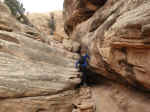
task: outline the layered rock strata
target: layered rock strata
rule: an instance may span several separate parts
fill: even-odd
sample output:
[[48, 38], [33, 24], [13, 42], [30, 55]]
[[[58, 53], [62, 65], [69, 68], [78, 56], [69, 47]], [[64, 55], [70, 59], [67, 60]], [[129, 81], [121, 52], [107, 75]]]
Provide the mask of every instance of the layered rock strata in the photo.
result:
[[[70, 36], [74, 40], [80, 42], [83, 48], [88, 48], [91, 59], [90, 64], [93, 70], [107, 78], [124, 83], [128, 83], [133, 86], [141, 89], [150, 90], [150, 78], [149, 65], [150, 67], [149, 58], [149, 35], [150, 30], [149, 23], [150, 18], [149, 16], [150, 8], [150, 4], [149, 0], [126, 0], [128, 1], [120, 0], [108, 0], [93, 13], [91, 17], [89, 13], [89, 17], [84, 20], [77, 15], [71, 15], [71, 12], [75, 12], [78, 11], [74, 4], [79, 1], [75, 0], [72, 0], [68, 6], [63, 9], [67, 10], [65, 16], [67, 15], [66, 24], [64, 25], [70, 25], [75, 27], [74, 28], [66, 27], [66, 31]], [[74, 26], [75, 19], [80, 23]], [[74, 6], [71, 10], [67, 7]], [[81, 15], [86, 17], [86, 14]], [[79, 19], [83, 22], [80, 22], [78, 20]], [[65, 3], [69, 3], [67, 0]], [[87, 10], [84, 7], [83, 10]], [[98, 2], [99, 0], [95, 0]], [[87, 4], [88, 6], [88, 1]], [[68, 5], [63, 5], [66, 6]]]

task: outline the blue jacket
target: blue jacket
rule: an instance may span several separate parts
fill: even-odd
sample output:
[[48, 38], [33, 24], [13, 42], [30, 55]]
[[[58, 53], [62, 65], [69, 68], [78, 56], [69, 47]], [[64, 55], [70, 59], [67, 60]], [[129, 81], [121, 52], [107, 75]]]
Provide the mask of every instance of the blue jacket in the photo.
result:
[[80, 63], [80, 61], [79, 59], [76, 63], [76, 68], [78, 68], [78, 64], [79, 64], [83, 67], [87, 67], [88, 63], [87, 64], [87, 59], [91, 59], [90, 58], [87, 53], [84, 57], [83, 55], [83, 64]]

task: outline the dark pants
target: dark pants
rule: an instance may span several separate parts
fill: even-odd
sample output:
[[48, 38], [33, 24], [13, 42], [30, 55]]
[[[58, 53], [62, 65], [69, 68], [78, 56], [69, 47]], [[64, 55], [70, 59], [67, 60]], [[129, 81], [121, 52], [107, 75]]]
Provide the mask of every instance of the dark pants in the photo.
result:
[[82, 85], [86, 84], [87, 76], [87, 68], [82, 66], [79, 67], [81, 72], [82, 72], [82, 76], [81, 79], [82, 77], [81, 83]]

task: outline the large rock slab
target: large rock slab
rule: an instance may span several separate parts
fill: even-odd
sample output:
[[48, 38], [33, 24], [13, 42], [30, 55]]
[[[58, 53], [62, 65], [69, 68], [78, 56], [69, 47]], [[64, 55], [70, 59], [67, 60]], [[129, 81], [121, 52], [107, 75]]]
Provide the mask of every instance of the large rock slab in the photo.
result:
[[48, 94], [53, 94], [64, 90], [73, 88], [74, 86], [80, 82], [79, 78], [77, 78], [78, 72], [74, 67], [75, 60], [67, 59], [69, 58], [64, 58], [59, 49], [50, 48], [49, 46], [29, 38], [15, 33], [10, 32], [0, 31], [0, 47], [1, 45], [0, 52], [0, 84], [1, 84], [0, 89], [0, 97], [6, 98], [9, 97], [35, 96], [37, 95]]
[[[46, 40], [44, 34], [40, 33], [37, 28], [27, 26], [20, 23], [12, 16], [9, 10], [5, 5], [0, 2], [0, 10], [1, 8], [0, 17], [0, 112], [60, 112], [71, 112], [73, 108], [72, 106], [72, 102], [76, 94], [74, 89], [76, 85], [80, 83], [80, 73], [74, 67], [75, 60], [71, 58], [75, 55], [62, 49], [60, 49], [55, 47], [51, 47], [47, 44], [43, 44]], [[43, 42], [36, 41], [38, 40]]]
[[80, 73], [74, 67], [75, 60], [65, 57], [66, 55], [60, 50], [56, 48], [51, 47], [46, 44], [39, 42], [35, 40], [19, 34], [12, 32], [0, 31], [0, 100], [0, 111], [3, 112], [42, 112], [50, 112], [48, 111], [56, 112], [71, 112], [73, 107], [72, 106], [72, 102], [75, 95], [75, 90], [71, 90], [76, 87], [76, 85], [80, 83]]
[[73, 91], [68, 91], [66, 92], [62, 92], [59, 94], [52, 95], [48, 95], [32, 97], [13, 98], [11, 99], [1, 99], [0, 104], [1, 106], [0, 111], [3, 112], [71, 112], [72, 110], [72, 99], [75, 94], [75, 92]]

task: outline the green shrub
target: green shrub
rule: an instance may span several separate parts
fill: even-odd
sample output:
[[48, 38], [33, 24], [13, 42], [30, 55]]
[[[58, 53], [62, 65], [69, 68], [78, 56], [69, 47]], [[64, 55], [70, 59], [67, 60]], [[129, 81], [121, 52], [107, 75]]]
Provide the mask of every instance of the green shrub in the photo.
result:
[[22, 4], [20, 0], [4, 0], [4, 3], [10, 8], [12, 15], [14, 15], [17, 19], [18, 20], [23, 23], [28, 25], [33, 26], [29, 21], [27, 17], [26, 17], [24, 13], [25, 13], [25, 9], [23, 5], [23, 2]]

